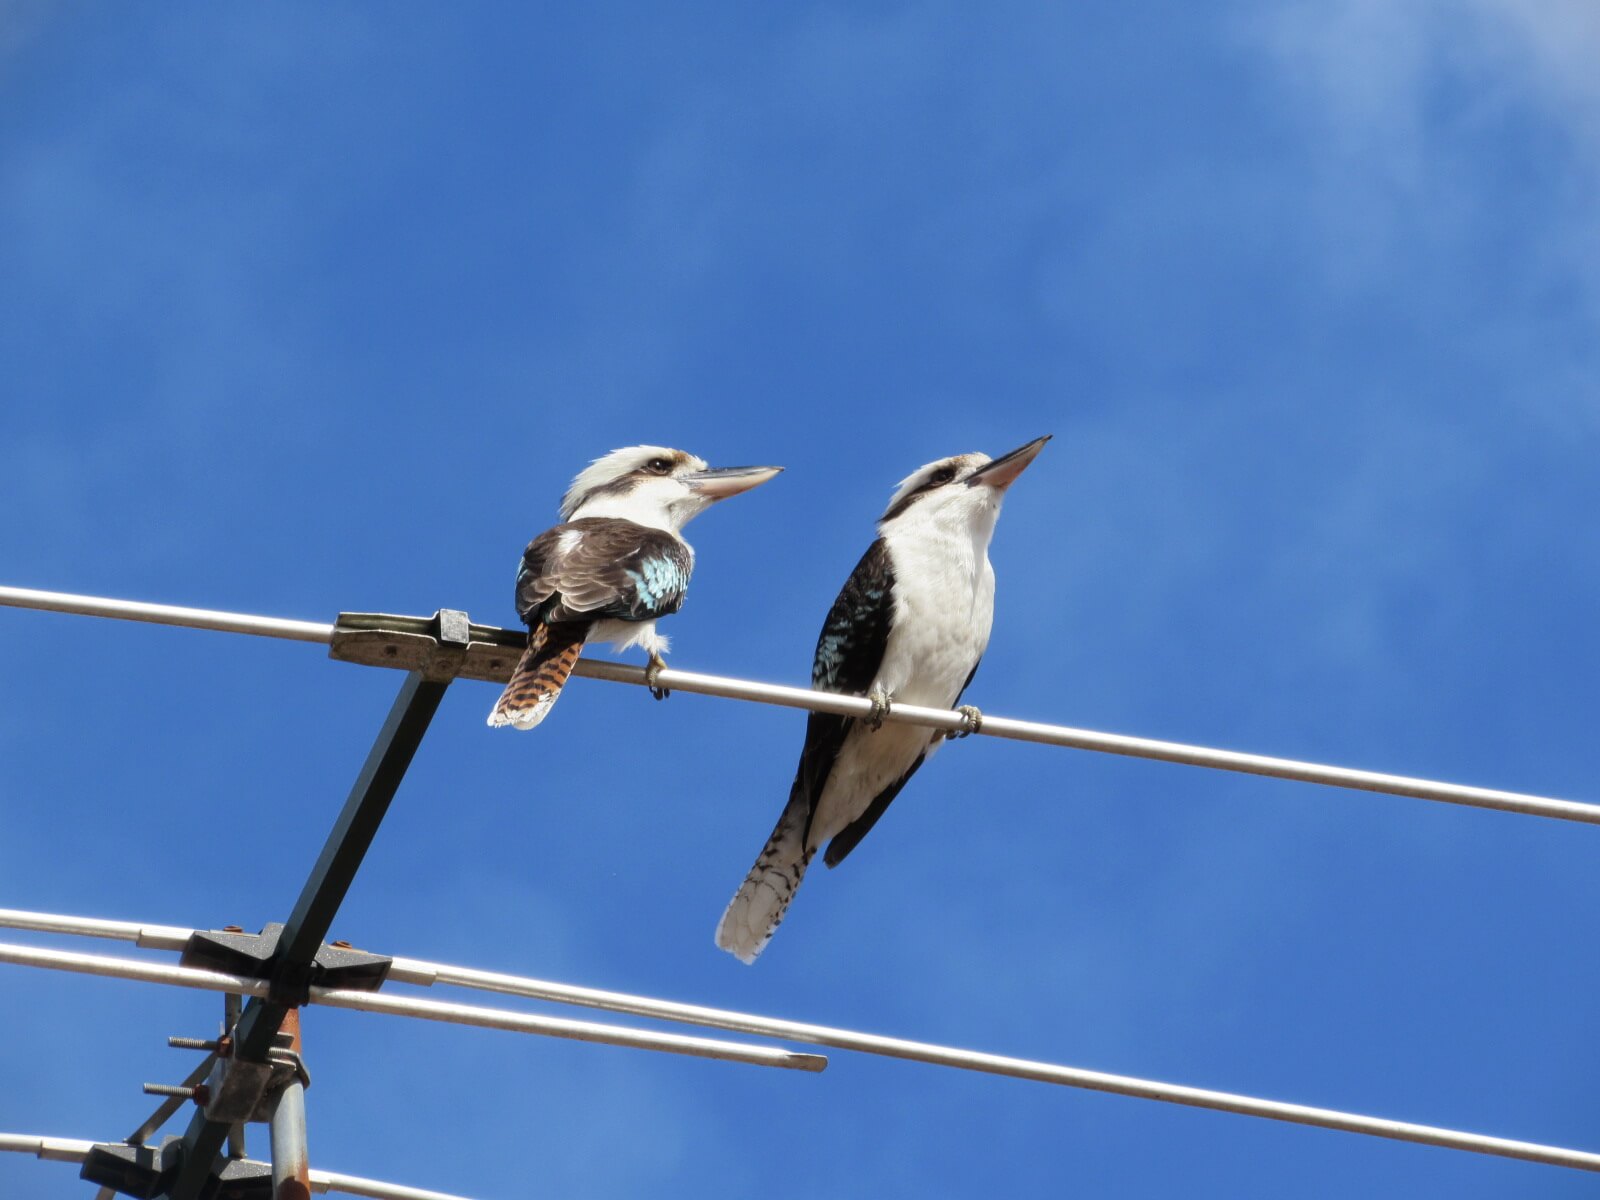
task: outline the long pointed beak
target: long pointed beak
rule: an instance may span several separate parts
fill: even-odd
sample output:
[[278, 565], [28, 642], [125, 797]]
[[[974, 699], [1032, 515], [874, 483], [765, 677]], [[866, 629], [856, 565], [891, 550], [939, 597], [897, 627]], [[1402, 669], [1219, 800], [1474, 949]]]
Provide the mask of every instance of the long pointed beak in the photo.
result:
[[771, 479], [783, 471], [783, 467], [769, 466], [715, 468], [680, 476], [681, 480], [697, 493], [713, 501], [724, 499], [749, 490]]
[[991, 461], [965, 479], [967, 486], [984, 485], [1001, 492], [1009, 487], [1034, 459], [1052, 435], [1045, 435]]

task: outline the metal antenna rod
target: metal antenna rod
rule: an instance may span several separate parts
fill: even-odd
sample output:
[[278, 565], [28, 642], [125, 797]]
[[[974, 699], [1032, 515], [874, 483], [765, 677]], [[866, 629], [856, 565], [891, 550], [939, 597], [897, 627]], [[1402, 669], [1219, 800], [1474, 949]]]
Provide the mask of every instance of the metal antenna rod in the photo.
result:
[[330, 640], [332, 629], [328, 624], [218, 611], [11, 587], [0, 587], [0, 605], [23, 608], [186, 627], [326, 643]]
[[[756, 1033], [767, 1033], [859, 1052], [1342, 1131], [1600, 1173], [1600, 1153], [1577, 1150], [1050, 1063], [820, 1026], [557, 985], [540, 984], [537, 989], [549, 998]], [[222, 974], [113, 958], [0, 944], [0, 961], [217, 990], [264, 988], [261, 984]], [[382, 1011], [512, 1029], [544, 1023], [572, 1026], [581, 1023], [383, 995], [312, 988], [312, 1002], [371, 1011]], [[499, 976], [499, 991], [516, 991], [514, 977]], [[639, 1037], [668, 1038], [672, 1035], [627, 1031]]]
[[[308, 1003], [603, 1044], [670, 1052], [695, 1057], [814, 1072], [825, 1069], [826, 1057], [772, 1046], [755, 1045], [400, 996], [312, 986]], [[132, 960], [0, 943], [0, 962], [76, 973], [264, 997], [271, 986], [265, 982], [225, 973]]]
[[[1600, 805], [1203, 746], [985, 715], [978, 735], [1264, 776], [1487, 809], [1600, 825]], [[332, 644], [334, 656], [366, 665], [403, 666], [404, 642], [415, 642], [431, 623], [429, 618], [346, 613], [336, 625], [0, 586], [0, 605], [123, 619]], [[668, 668], [660, 672], [658, 682], [671, 690], [856, 717], [872, 715], [867, 699]], [[522, 631], [473, 624], [460, 677], [505, 681], [527, 634]], [[955, 733], [965, 730], [968, 720], [956, 711], [895, 704], [885, 719]], [[574, 671], [575, 675], [647, 687], [643, 668], [612, 661], [582, 658]], [[363, 654], [339, 652], [342, 637], [362, 641]]]

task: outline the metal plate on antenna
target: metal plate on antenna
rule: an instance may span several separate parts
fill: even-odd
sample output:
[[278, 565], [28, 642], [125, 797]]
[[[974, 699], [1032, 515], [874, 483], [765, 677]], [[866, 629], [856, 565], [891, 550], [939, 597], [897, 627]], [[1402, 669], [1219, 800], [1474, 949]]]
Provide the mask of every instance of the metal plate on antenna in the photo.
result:
[[468, 623], [465, 612], [442, 610], [432, 618], [386, 614], [341, 613], [335, 623], [329, 651], [330, 658], [362, 665], [390, 667], [406, 670], [432, 671], [439, 669], [441, 651], [448, 653], [456, 638], [465, 637], [465, 648], [454, 657], [455, 670], [447, 675], [496, 682], [507, 682], [526, 643], [526, 632]]
[[[236, 930], [207, 931], [198, 929], [190, 937], [180, 959], [181, 965], [257, 979], [272, 979], [278, 944], [285, 925], [274, 922], [266, 925], [258, 935]], [[376, 992], [387, 977], [391, 958], [354, 949], [346, 945], [323, 944], [319, 948], [310, 967], [307, 985], [312, 986]]]
[[[86, 1153], [79, 1178], [125, 1195], [143, 1198], [166, 1196], [176, 1174], [182, 1151], [181, 1137], [167, 1137], [158, 1147], [118, 1144], [96, 1144]], [[272, 1186], [270, 1164], [230, 1159], [223, 1162], [202, 1192], [206, 1200], [271, 1200]]]

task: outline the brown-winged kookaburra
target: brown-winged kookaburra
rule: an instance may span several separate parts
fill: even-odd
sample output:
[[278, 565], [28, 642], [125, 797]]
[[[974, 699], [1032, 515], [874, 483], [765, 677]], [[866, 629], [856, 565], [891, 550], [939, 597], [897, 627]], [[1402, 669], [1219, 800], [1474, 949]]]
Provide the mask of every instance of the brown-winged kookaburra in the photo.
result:
[[653, 446], [637, 446], [617, 450], [596, 460], [574, 479], [560, 506], [561, 523], [537, 536], [524, 551], [516, 583], [516, 611], [529, 628], [529, 644], [488, 719], [488, 725], [528, 729], [540, 724], [556, 701], [586, 641], [610, 642], [619, 650], [641, 645], [649, 655], [648, 679], [658, 700], [666, 693], [654, 684], [669, 640], [656, 632], [656, 620], [681, 608], [694, 563], [694, 552], [680, 534], [684, 525], [714, 502], [744, 492], [776, 476], [783, 468], [766, 466], [710, 469], [705, 461], [683, 451]]
[[[826, 844], [825, 863], [833, 868], [858, 844], [946, 735], [921, 726], [882, 722], [894, 702], [945, 709], [957, 703], [973, 676], [990, 637], [995, 581], [987, 552], [1005, 492], [1049, 440], [1046, 435], [994, 460], [978, 452], [930, 462], [902, 482], [878, 523], [878, 535], [845, 584], [828, 615], [817, 644], [812, 671], [813, 689], [869, 697], [875, 714], [865, 720], [812, 712], [789, 800], [773, 832], [716, 928], [716, 944], [751, 964], [772, 937], [816, 852]], [[964, 708], [969, 733], [982, 719], [976, 709]]]

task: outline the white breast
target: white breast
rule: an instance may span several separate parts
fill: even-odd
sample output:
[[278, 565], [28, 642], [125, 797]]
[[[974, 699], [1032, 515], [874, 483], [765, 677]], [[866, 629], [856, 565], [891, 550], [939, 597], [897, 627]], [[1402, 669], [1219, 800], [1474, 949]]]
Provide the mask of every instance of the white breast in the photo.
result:
[[898, 532], [887, 541], [894, 572], [895, 615], [877, 682], [894, 700], [919, 705], [950, 707], [987, 646], [992, 626], [995, 583], [985, 546], [937, 525]]
[[[976, 538], [968, 530], [930, 524], [894, 530], [886, 539], [894, 572], [895, 615], [876, 683], [894, 702], [945, 708], [952, 706], [986, 648], [992, 625], [995, 581], [987, 556], [987, 528]], [[858, 818], [876, 796], [910, 770], [920, 756], [932, 755], [942, 739], [924, 727], [887, 723], [874, 733], [859, 724], [845, 740], [813, 818], [809, 843], [816, 849]]]

